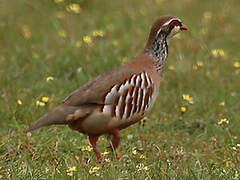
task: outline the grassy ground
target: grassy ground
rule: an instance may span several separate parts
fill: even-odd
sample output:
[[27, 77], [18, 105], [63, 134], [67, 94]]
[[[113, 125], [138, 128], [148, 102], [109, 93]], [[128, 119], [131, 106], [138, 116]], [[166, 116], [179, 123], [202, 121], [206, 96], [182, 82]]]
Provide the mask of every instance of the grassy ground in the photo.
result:
[[[239, 43], [240, 21], [239, 16], [240, 4], [238, 0], [221, 1], [217, 0], [174, 0], [170, 1], [162, 0], [129, 0], [117, 1], [57, 0], [53, 1], [49, 0], [36, 1], [18, 0], [13, 1], [4, 0], [0, 2], [0, 124], [0, 179], [240, 179], [240, 101], [240, 58]], [[66, 127], [48, 127], [27, 135], [22, 131], [25, 127], [58, 104], [73, 90], [99, 74], [120, 65], [136, 56], [144, 47], [149, 31], [150, 26], [157, 17], [166, 14], [174, 14], [181, 18], [189, 28], [189, 32], [185, 32], [170, 41], [168, 64], [165, 73], [165, 79], [161, 85], [159, 97], [152, 112], [145, 121], [122, 131], [122, 139], [119, 151], [122, 156], [121, 161], [116, 161], [112, 152], [105, 155], [107, 162], [99, 164], [90, 148], [87, 137], [76, 132], [71, 131]], [[109, 137], [102, 137], [98, 144], [103, 152], [108, 150]], [[49, 97], [51, 101], [46, 104], [39, 102], [43, 96]]]

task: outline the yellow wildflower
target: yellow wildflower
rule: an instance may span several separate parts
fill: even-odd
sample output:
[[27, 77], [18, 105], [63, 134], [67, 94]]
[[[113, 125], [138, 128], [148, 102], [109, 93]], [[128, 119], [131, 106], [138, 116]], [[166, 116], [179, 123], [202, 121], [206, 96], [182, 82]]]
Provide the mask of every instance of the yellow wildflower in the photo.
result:
[[32, 35], [32, 34], [29, 27], [26, 25], [24, 25], [24, 27], [23, 25], [21, 29], [23, 37], [26, 39], [30, 39]]
[[83, 39], [84, 43], [88, 44], [88, 45], [92, 43], [92, 38], [89, 36], [84, 36]]
[[112, 161], [108, 158], [105, 158], [104, 161], [108, 163]]
[[204, 65], [205, 64], [201, 61], [197, 61], [197, 66], [199, 67], [203, 67]]
[[33, 52], [32, 55], [32, 56], [34, 59], [38, 59], [39, 58], [39, 54], [37, 52]]
[[69, 167], [66, 171], [68, 176], [73, 176], [73, 172], [76, 172], [77, 171], [77, 167], [75, 166], [71, 167]]
[[182, 106], [180, 109], [182, 113], [185, 113], [187, 111], [187, 107]]
[[192, 97], [188, 94], [183, 94], [182, 96], [183, 100], [187, 101], [189, 104], [194, 104], [194, 101]]
[[142, 154], [141, 154], [139, 158], [142, 159], [146, 159], [146, 156]]
[[218, 125], [225, 124], [229, 124], [229, 120], [228, 122], [227, 118], [223, 118], [218, 121]]
[[46, 82], [49, 82], [54, 80], [54, 77], [50, 76], [49, 75], [46, 79]]
[[213, 49], [211, 52], [212, 54], [215, 58], [220, 57], [226, 57], [227, 53], [222, 49]]
[[239, 148], [240, 148], [240, 144], [235, 145]]
[[128, 58], [127, 57], [123, 57], [122, 59], [121, 57], [121, 62], [124, 63], [128, 62]]
[[55, 3], [60, 3], [64, 2], [64, 0], [54, 0]]
[[40, 107], [45, 106], [45, 103], [40, 101], [36, 101], [36, 106], [42, 106]]
[[171, 65], [167, 68], [170, 70], [174, 71], [176, 68], [172, 65]]
[[73, 172], [67, 172], [68, 177], [69, 176], [73, 176]]
[[109, 154], [110, 153], [106, 151], [101, 154], [104, 156], [105, 156]]
[[149, 167], [144, 165], [143, 163], [139, 163], [136, 167], [138, 170], [138, 171], [142, 170], [149, 171], [151, 169]]
[[232, 148], [235, 152], [237, 149], [236, 147], [232, 147]]
[[22, 101], [19, 99], [18, 98], [17, 103], [18, 105], [22, 105]]
[[103, 37], [104, 36], [104, 32], [101, 30], [97, 30], [93, 31], [93, 36], [96, 37]]
[[68, 5], [66, 8], [68, 12], [73, 12], [77, 14], [79, 14], [81, 11], [80, 5], [78, 4], [75, 3]]
[[240, 68], [240, 62], [236, 61], [237, 62], [234, 62], [233, 66], [236, 68]]
[[219, 106], [225, 106], [225, 102], [223, 101], [219, 103]]
[[94, 166], [96, 167], [91, 167], [89, 171], [89, 174], [93, 174], [97, 172], [102, 168], [98, 166]]
[[132, 153], [133, 155], [137, 155], [137, 150], [133, 150]]
[[231, 162], [227, 161], [225, 163], [226, 168], [229, 168], [230, 167], [230, 163]]
[[146, 165], [143, 169], [146, 171], [149, 171], [151, 169], [147, 166]]
[[41, 101], [45, 103], [48, 103], [50, 100], [50, 98], [45, 96], [41, 98]]
[[67, 34], [66, 31], [62, 30], [61, 29], [58, 33], [59, 36], [65, 38], [66, 38]]
[[92, 147], [88, 145], [89, 146], [83, 146], [81, 147], [81, 151], [86, 151], [90, 152], [94, 149]]

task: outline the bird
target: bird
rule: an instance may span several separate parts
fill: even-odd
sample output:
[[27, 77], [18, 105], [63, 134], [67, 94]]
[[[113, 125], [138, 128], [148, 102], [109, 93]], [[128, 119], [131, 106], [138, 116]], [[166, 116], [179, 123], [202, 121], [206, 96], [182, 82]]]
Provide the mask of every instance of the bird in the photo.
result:
[[103, 157], [97, 145], [97, 142], [100, 136], [105, 134], [112, 135], [112, 149], [115, 153], [117, 159], [120, 159], [120, 154], [116, 152], [116, 148], [119, 146], [121, 137], [120, 131], [138, 122], [145, 117], [148, 112], [152, 109], [158, 95], [160, 85], [163, 78], [163, 73], [166, 65], [168, 53], [168, 40], [176, 34], [189, 28], [177, 17], [169, 15], [167, 15], [158, 17], [152, 26], [150, 32], [146, 45], [142, 52], [131, 61], [117, 68], [99, 75], [92, 80], [86, 83], [71, 93], [68, 97], [64, 99], [62, 103], [27, 128], [24, 132], [31, 132], [44, 126], [57, 125], [68, 125], [72, 129], [84, 134], [88, 135], [90, 143], [99, 161], [103, 161]]

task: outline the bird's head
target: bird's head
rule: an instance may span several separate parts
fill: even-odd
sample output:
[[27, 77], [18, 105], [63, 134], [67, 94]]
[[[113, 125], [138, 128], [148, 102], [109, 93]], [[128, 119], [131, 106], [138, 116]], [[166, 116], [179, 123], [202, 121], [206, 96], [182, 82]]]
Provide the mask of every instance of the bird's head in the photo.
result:
[[160, 32], [161, 33], [164, 34], [167, 39], [172, 37], [181, 31], [188, 30], [187, 26], [183, 24], [181, 20], [178, 18], [174, 16], [164, 16], [160, 17], [156, 20], [151, 29], [148, 41], [146, 47], [152, 46], [151, 45], [158, 36]]

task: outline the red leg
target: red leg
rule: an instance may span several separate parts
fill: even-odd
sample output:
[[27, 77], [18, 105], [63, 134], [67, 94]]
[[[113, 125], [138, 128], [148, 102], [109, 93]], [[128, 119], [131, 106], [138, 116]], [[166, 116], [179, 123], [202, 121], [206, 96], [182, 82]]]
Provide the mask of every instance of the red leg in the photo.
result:
[[100, 151], [98, 147], [97, 148], [97, 144], [96, 144], [98, 140], [98, 136], [93, 136], [89, 135], [89, 140], [97, 157], [98, 159], [98, 160], [102, 161], [102, 159], [103, 159]]
[[[110, 132], [113, 136], [112, 144], [113, 146], [113, 150], [117, 150], [116, 149], [119, 145], [121, 136], [120, 135], [120, 130], [119, 129], [115, 129]], [[119, 159], [120, 159], [120, 154], [118, 153], [116, 153], [116, 158]]]

